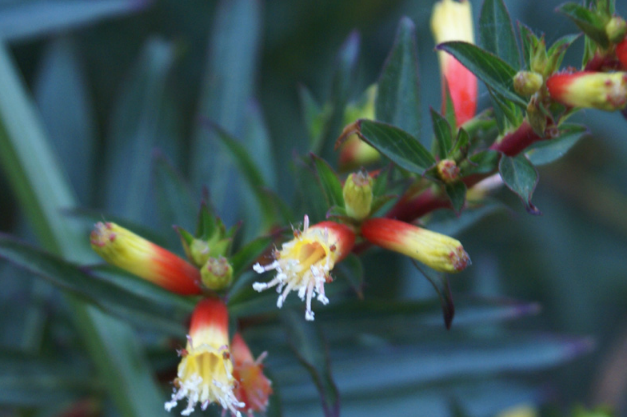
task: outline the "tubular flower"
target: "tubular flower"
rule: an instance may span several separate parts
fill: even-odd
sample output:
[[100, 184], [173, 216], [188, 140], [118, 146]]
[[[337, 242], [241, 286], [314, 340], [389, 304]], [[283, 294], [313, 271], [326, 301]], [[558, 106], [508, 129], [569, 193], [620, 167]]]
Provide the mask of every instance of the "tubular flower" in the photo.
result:
[[167, 250], [149, 241], [114, 223], [106, 222], [98, 222], [91, 233], [90, 238], [92, 249], [106, 261], [168, 290], [179, 294], [188, 295], [201, 294], [199, 270], [181, 258]]
[[351, 229], [344, 225], [329, 221], [325, 221], [309, 227], [309, 218], [305, 215], [303, 232], [295, 231], [293, 240], [283, 244], [281, 250], [275, 250], [273, 263], [263, 266], [258, 263], [252, 267], [257, 273], [261, 273], [272, 270], [277, 270], [277, 275], [268, 283], [255, 282], [252, 287], [259, 292], [275, 286], [280, 294], [276, 305], [281, 308], [290, 291], [297, 291], [300, 298], [306, 300], [306, 310], [305, 319], [314, 321], [314, 314], [311, 308], [311, 300], [316, 292], [317, 298], [322, 304], [328, 304], [328, 299], [325, 295], [324, 284], [332, 281], [330, 273], [336, 263], [340, 261], [350, 253], [354, 244], [355, 235]]
[[272, 392], [271, 382], [263, 373], [263, 366], [262, 361], [266, 356], [266, 352], [262, 353], [255, 361], [250, 350], [239, 333], [236, 333], [232, 340], [231, 348], [234, 370], [233, 374], [238, 383], [235, 393], [237, 399], [245, 404], [245, 409], [251, 416], [253, 412], [258, 412], [265, 413], [268, 403], [269, 396]]
[[581, 72], [556, 74], [548, 78], [546, 84], [552, 99], [567, 106], [589, 108], [595, 108], [607, 111], [614, 111], [624, 108], [627, 103], [627, 72], [606, 73], [583, 71]]
[[228, 313], [225, 304], [217, 299], [204, 299], [199, 302], [192, 315], [187, 345], [182, 354], [182, 359], [178, 367], [177, 377], [174, 381], [175, 388], [171, 400], [165, 403], [165, 408], [168, 412], [177, 405], [178, 401], [187, 397], [188, 405], [180, 414], [187, 416], [193, 412], [197, 403], [201, 403], [201, 407], [204, 411], [211, 403], [218, 403], [226, 410], [239, 417], [242, 415], [238, 410], [246, 405], [237, 399], [234, 393], [237, 382], [233, 375], [233, 366], [229, 349], [228, 332]]
[[[446, 105], [446, 88], [448, 87], [454, 107], [457, 125], [460, 126], [475, 115], [478, 90], [477, 79], [471, 72], [452, 56], [444, 52], [438, 52], [440, 67], [443, 78], [442, 88], [443, 96], [443, 103], [442, 108], [444, 114]], [[431, 29], [437, 44], [450, 41], [463, 41], [474, 44], [474, 36], [471, 6], [469, 1], [442, 0], [434, 5], [431, 21]]]
[[361, 231], [365, 239], [378, 246], [401, 253], [413, 258], [438, 271], [453, 273], [463, 271], [470, 263], [470, 258], [459, 241], [450, 237], [395, 220], [382, 218], [375, 218], [364, 221]]

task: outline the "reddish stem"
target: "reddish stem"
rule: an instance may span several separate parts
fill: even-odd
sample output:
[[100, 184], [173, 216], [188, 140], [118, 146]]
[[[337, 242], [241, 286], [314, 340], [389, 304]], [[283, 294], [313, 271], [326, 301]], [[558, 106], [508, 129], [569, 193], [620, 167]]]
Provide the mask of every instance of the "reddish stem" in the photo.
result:
[[533, 143], [546, 139], [536, 134], [530, 124], [525, 120], [517, 130], [506, 135], [502, 138], [500, 142], [496, 142], [489, 148], [498, 151], [508, 156], [516, 156]]

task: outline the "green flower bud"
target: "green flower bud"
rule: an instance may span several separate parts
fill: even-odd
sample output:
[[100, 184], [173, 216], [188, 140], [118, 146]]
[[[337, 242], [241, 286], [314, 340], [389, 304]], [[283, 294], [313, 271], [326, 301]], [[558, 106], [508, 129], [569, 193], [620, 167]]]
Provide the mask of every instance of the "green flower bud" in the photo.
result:
[[366, 171], [360, 171], [360, 172], [350, 174], [346, 180], [343, 190], [343, 196], [344, 198], [346, 211], [349, 216], [357, 220], [361, 220], [367, 217], [370, 213], [373, 196], [372, 185], [373, 181]]
[[220, 255], [218, 258], [209, 258], [201, 270], [201, 278], [204, 286], [212, 290], [220, 290], [225, 288], [231, 284], [233, 277], [233, 269], [227, 259]]
[[616, 16], [611, 18], [608, 22], [605, 27], [605, 31], [610, 41], [614, 43], [619, 43], [624, 39], [627, 34], [627, 24], [623, 18]]
[[543, 79], [542, 75], [535, 72], [525, 71], [519, 71], [514, 77], [514, 90], [520, 94], [527, 96], [530, 96], [534, 94], [539, 91], [543, 84]]

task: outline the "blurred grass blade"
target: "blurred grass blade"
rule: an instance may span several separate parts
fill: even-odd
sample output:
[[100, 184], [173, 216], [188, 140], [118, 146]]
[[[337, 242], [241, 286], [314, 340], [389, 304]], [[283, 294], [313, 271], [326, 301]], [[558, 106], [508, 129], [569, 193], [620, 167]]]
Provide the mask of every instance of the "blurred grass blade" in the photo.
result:
[[[75, 260], [89, 258], [80, 239], [86, 239], [61, 214], [61, 209], [74, 207], [76, 202], [45, 138], [41, 124], [28, 97], [23, 83], [5, 46], [0, 43], [0, 83], [3, 87], [3, 93], [0, 97], [0, 154], [1, 164], [24, 211], [44, 246], [49, 250]], [[67, 297], [75, 323], [108, 391], [122, 415], [126, 417], [153, 417], [165, 415], [162, 404], [162, 393], [157, 386], [152, 373], [137, 341], [129, 326], [107, 316], [97, 309], [88, 306], [74, 297]]]
[[60, 0], [46, 1], [28, 0], [24, 1], [3, 2], [0, 6], [0, 38], [10, 41], [21, 40], [45, 35], [52, 32], [56, 33], [66, 30], [92, 24], [100, 20], [139, 11], [152, 4], [152, 0], [93, 0], [89, 1], [75, 0]]
[[327, 203], [329, 207], [333, 206], [344, 207], [343, 188], [339, 179], [329, 164], [323, 159], [311, 153], [311, 157], [314, 163], [318, 178], [320, 184]]
[[[421, 121], [420, 94], [418, 72], [418, 64], [415, 29], [414, 23], [407, 17], [403, 17], [400, 21], [398, 26], [395, 43], [387, 59], [379, 81], [376, 102], [376, 116], [377, 120], [394, 125], [404, 130], [416, 138], [421, 138]], [[422, 144], [429, 146], [428, 142]]]
[[80, 398], [86, 395], [98, 393], [101, 389], [97, 382], [81, 374], [74, 369], [68, 369], [69, 364], [52, 362], [35, 356], [25, 355], [20, 352], [0, 350], [0, 401], [0, 405], [25, 407], [42, 406]]
[[37, 250], [6, 235], [0, 234], [0, 257], [20, 267], [49, 281], [56, 286], [63, 290], [72, 292], [108, 312], [124, 318], [142, 326], [146, 326], [180, 336], [185, 335], [185, 330], [181, 323], [185, 320], [191, 309], [186, 309], [186, 304], [173, 303], [169, 300], [177, 300], [176, 296], [158, 298], [156, 302], [148, 298], [151, 293], [163, 294], [163, 291], [152, 291], [151, 285], [146, 283], [138, 284], [139, 280], [130, 276], [125, 278], [131, 281], [126, 286], [135, 284], [136, 291], [132, 293], [121, 286], [115, 285], [108, 279], [104, 279], [98, 274], [72, 264], [50, 254]]
[[151, 39], [145, 45], [141, 55], [130, 76], [126, 81], [120, 97], [115, 107], [106, 162], [106, 179], [105, 183], [106, 207], [113, 214], [121, 215], [140, 224], [149, 224], [155, 210], [150, 200], [151, 160], [152, 150], [157, 144], [157, 139], [163, 129], [161, 113], [164, 101], [166, 79], [171, 68], [173, 57], [172, 45], [157, 39]]
[[72, 39], [65, 37], [58, 37], [51, 42], [45, 52], [35, 81], [34, 94], [46, 131], [63, 167], [67, 170], [67, 174], [80, 202], [84, 205], [91, 203], [94, 192], [95, 142], [96, 142], [93, 107], [88, 94], [85, 75], [77, 58], [76, 47]]
[[[261, 36], [261, 2], [254, 0], [220, 0], [212, 22], [206, 22], [212, 26], [207, 65], [203, 77], [203, 82], [199, 105], [199, 119], [209, 121], [221, 127], [233, 137], [243, 141], [247, 139], [245, 133], [246, 111], [254, 92], [254, 82]], [[191, 154], [191, 176], [193, 185], [198, 189], [208, 182], [213, 201], [226, 224], [235, 223], [238, 212], [240, 190], [237, 172], [229, 166], [228, 159], [224, 157], [225, 151], [215, 139], [216, 131], [207, 130], [205, 124], [198, 124], [193, 138]], [[254, 148], [254, 144], [246, 142], [244, 146]]]
[[331, 374], [330, 365], [326, 343], [322, 334], [315, 324], [305, 322], [302, 316], [302, 312], [293, 310], [288, 310], [281, 316], [287, 333], [289, 345], [302, 365], [308, 370], [318, 390], [321, 399], [325, 417], [336, 417], [340, 415], [340, 404], [339, 393]]

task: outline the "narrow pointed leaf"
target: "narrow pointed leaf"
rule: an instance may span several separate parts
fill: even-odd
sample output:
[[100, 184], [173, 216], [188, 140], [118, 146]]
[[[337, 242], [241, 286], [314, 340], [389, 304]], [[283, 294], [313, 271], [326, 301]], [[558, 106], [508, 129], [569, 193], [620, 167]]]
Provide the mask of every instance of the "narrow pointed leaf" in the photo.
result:
[[513, 78], [517, 71], [504, 61], [495, 55], [469, 43], [458, 41], [454, 41], [438, 44], [437, 49], [447, 51], [472, 72], [488, 86], [509, 100], [518, 105], [525, 108], [527, 104], [525, 100], [515, 92], [513, 85]]
[[399, 23], [395, 42], [387, 59], [380, 78], [375, 106], [377, 120], [396, 126], [404, 130], [416, 138], [420, 138], [421, 128], [420, 117], [421, 113], [418, 71], [418, 64], [415, 29], [415, 24], [407, 17], [402, 17]]
[[317, 103], [312, 94], [306, 87], [301, 85], [299, 88], [299, 95], [302, 114], [309, 136], [313, 148], [320, 140], [320, 135], [321, 137], [324, 121], [324, 113], [320, 105]]
[[234, 255], [230, 258], [230, 262], [233, 268], [233, 275], [235, 279], [252, 266], [263, 253], [267, 251], [274, 238], [273, 236], [262, 236], [250, 242], [243, 247]]
[[445, 189], [448, 196], [452, 204], [453, 208], [456, 213], [460, 213], [465, 203], [467, 187], [462, 181], [457, 181], [452, 183], [445, 185]]
[[328, 206], [344, 207], [343, 189], [339, 179], [336, 174], [325, 160], [316, 156], [311, 154], [315, 166], [319, 181], [326, 199]]
[[557, 11], [561, 12], [571, 19], [583, 32], [603, 48], [606, 48], [611, 44], [604, 29], [605, 27], [604, 22], [598, 17], [594, 11], [575, 3], [567, 3], [558, 7]]
[[513, 192], [519, 196], [525, 205], [528, 212], [537, 215], [542, 213], [531, 203], [531, 198], [538, 181], [538, 172], [525, 155], [520, 155], [516, 157], [510, 157], [503, 155], [499, 164], [499, 171], [504, 182]]
[[310, 374], [318, 390], [320, 396], [325, 417], [338, 417], [340, 412], [339, 394], [331, 373], [330, 364], [326, 342], [319, 328], [313, 323], [306, 323], [302, 316], [302, 312], [298, 312], [293, 310], [288, 310], [282, 315], [282, 319], [288, 338], [288, 342], [292, 350], [297, 357], [302, 366], [304, 366]]
[[360, 137], [374, 147], [400, 167], [416, 174], [423, 175], [425, 171], [434, 165], [436, 161], [426, 148], [412, 136], [408, 133], [394, 126], [379, 122], [364, 120], [359, 120], [359, 133]]
[[451, 127], [445, 118], [432, 108], [430, 110], [435, 135], [438, 146], [438, 152], [441, 159], [445, 159], [452, 147], [452, 136]]
[[535, 166], [547, 164], [552, 162], [560, 158], [568, 152], [582, 137], [588, 133], [587, 127], [582, 125], [570, 125], [564, 124], [560, 127], [563, 131], [558, 137], [543, 141], [538, 142], [525, 152], [530, 162]]
[[499, 57], [511, 67], [515, 69], [520, 69], [520, 61], [517, 44], [511, 19], [503, 0], [485, 0], [481, 9], [479, 21], [479, 32], [482, 46], [488, 51]]

